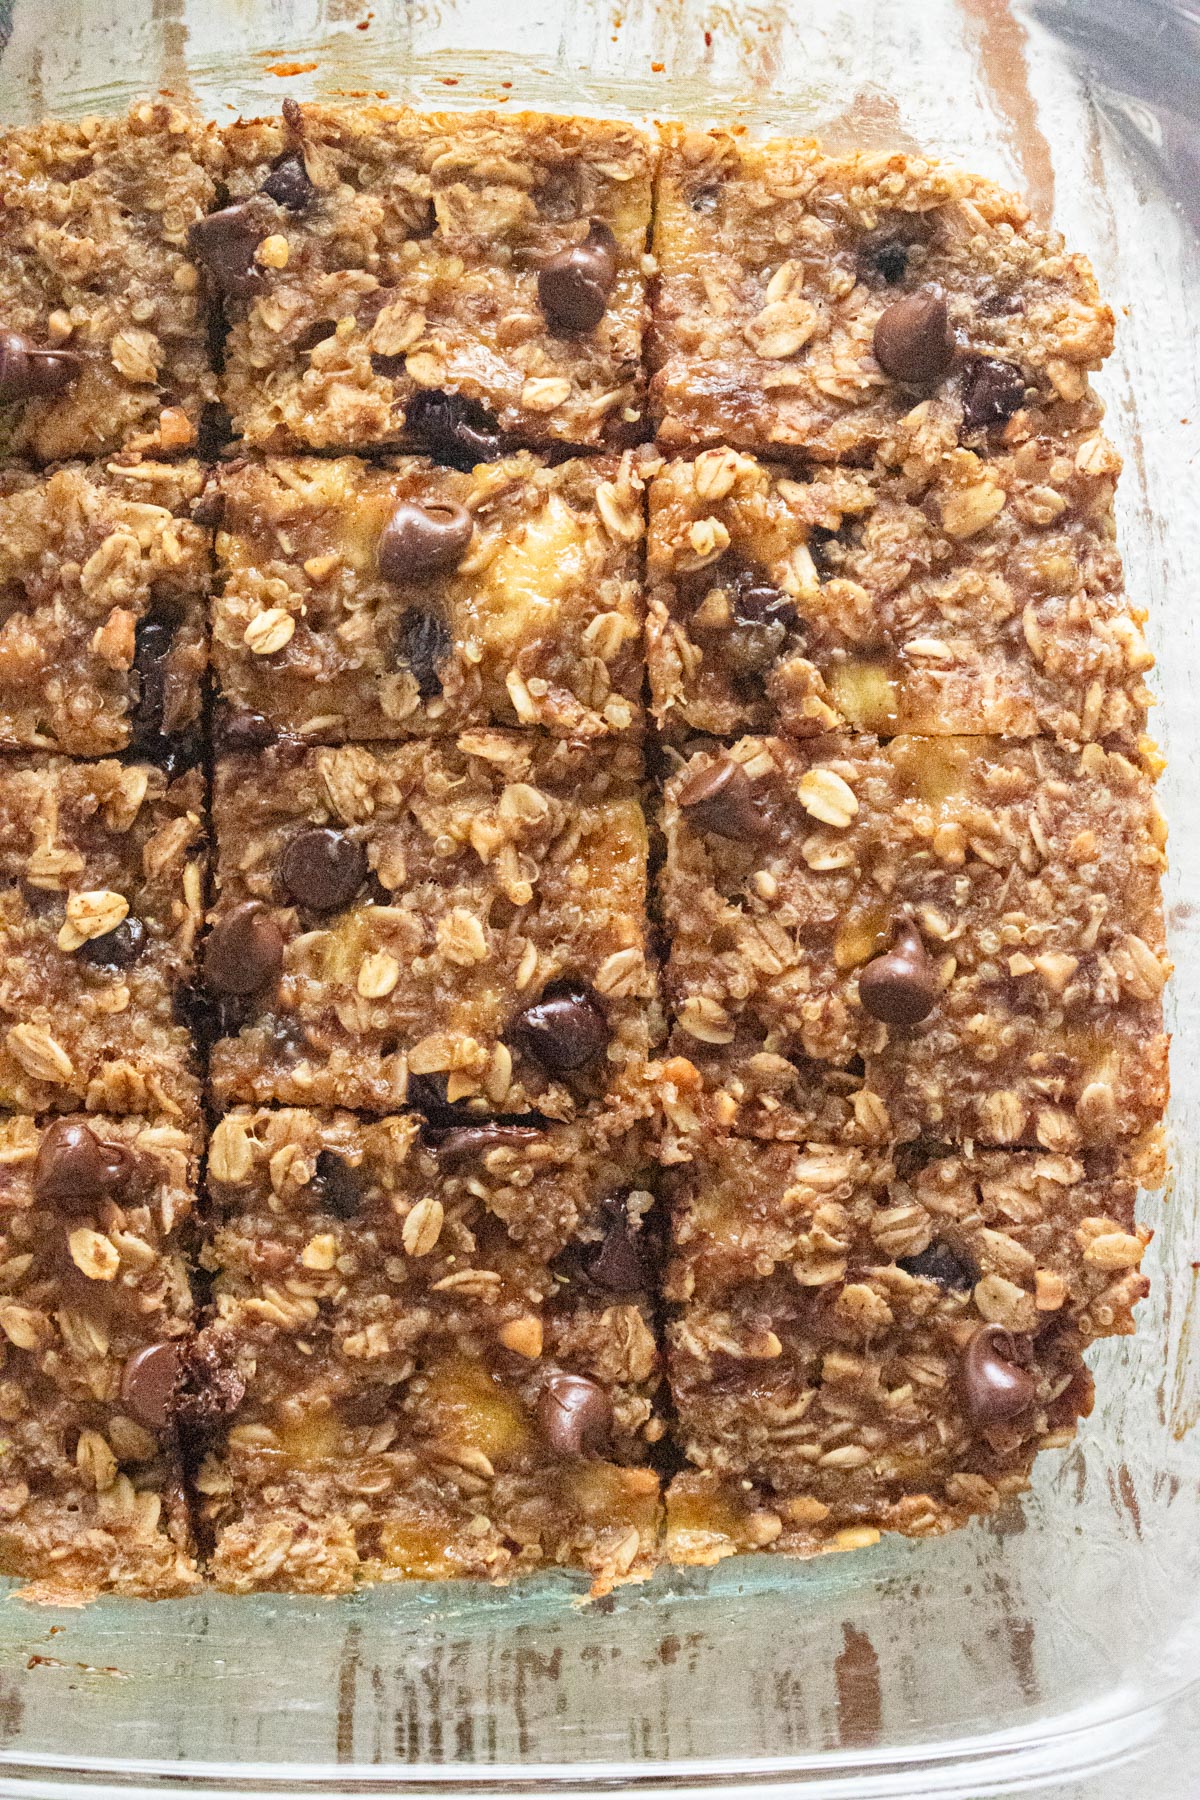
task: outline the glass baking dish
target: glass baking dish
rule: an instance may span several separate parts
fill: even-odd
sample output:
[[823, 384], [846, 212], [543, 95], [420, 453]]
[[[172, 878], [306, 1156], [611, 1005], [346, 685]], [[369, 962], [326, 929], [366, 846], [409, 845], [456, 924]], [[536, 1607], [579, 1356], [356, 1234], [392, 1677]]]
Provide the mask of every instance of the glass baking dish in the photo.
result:
[[1098, 1348], [1098, 1408], [1071, 1451], [1046, 1457], [1024, 1507], [937, 1542], [886, 1541], [869, 1551], [799, 1563], [760, 1557], [671, 1574], [596, 1604], [567, 1576], [502, 1589], [408, 1585], [324, 1603], [270, 1596], [48, 1610], [0, 1597], [0, 1791], [34, 1794], [592, 1792], [608, 1788], [844, 1796], [1065, 1794], [1108, 1800], [1152, 1790], [1158, 1800], [1200, 1793], [1200, 1393], [1195, 1196], [1200, 1088], [1200, 784], [1200, 646], [1189, 581], [1200, 562], [1198, 335], [1200, 16], [1144, 0], [1009, 6], [1002, 0], [523, 0], [0, 0], [0, 119], [109, 110], [162, 87], [217, 116], [277, 109], [281, 98], [378, 93], [446, 108], [482, 104], [743, 121], [747, 127], [939, 151], [1019, 187], [1093, 260], [1120, 321], [1117, 352], [1100, 383], [1127, 467], [1118, 502], [1131, 591], [1151, 615], [1173, 849], [1169, 904], [1174, 957], [1173, 1191], [1147, 1200], [1154, 1288], [1137, 1337]]

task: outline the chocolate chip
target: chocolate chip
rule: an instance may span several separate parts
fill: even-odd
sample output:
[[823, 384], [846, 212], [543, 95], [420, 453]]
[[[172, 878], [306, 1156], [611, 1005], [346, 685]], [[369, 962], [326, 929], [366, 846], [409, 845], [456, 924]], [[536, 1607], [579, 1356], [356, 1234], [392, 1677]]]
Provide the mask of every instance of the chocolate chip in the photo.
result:
[[977, 311], [980, 317], [998, 317], [1024, 314], [1025, 304], [1023, 299], [1019, 294], [997, 290], [978, 303]]
[[121, 1376], [120, 1395], [122, 1405], [132, 1418], [152, 1432], [162, 1433], [173, 1421], [181, 1370], [180, 1349], [174, 1342], [163, 1341], [140, 1348], [126, 1359]]
[[897, 1266], [912, 1276], [930, 1280], [949, 1290], [968, 1291], [974, 1286], [976, 1276], [947, 1245], [935, 1240], [922, 1251], [911, 1257], [897, 1259]]
[[378, 570], [384, 580], [395, 583], [423, 580], [452, 572], [462, 560], [473, 535], [473, 520], [466, 508], [456, 503], [432, 501], [424, 504], [404, 501], [397, 506], [380, 537], [377, 553]]
[[257, 245], [270, 231], [269, 211], [261, 201], [252, 199], [231, 205], [196, 221], [188, 231], [188, 248], [193, 258], [203, 266], [216, 290], [221, 294], [240, 298], [249, 296], [263, 285], [264, 275], [254, 258]]
[[436, 614], [417, 608], [409, 608], [402, 614], [397, 628], [396, 651], [399, 661], [410, 669], [415, 679], [420, 697], [426, 699], [440, 695], [443, 687], [440, 668], [452, 651], [453, 643], [447, 627]]
[[288, 844], [281, 861], [280, 872], [285, 888], [297, 904], [322, 913], [340, 910], [350, 903], [367, 877], [367, 858], [365, 848], [344, 833], [328, 827], [314, 827], [298, 833]]
[[275, 728], [263, 715], [252, 711], [238, 710], [220, 713], [215, 722], [214, 733], [219, 751], [230, 754], [264, 749], [276, 742], [278, 734]]
[[137, 681], [138, 695], [132, 721], [135, 744], [151, 743], [163, 734], [167, 689], [167, 662], [175, 637], [175, 624], [157, 615], [150, 615], [139, 622], [135, 629], [135, 650], [133, 667]]
[[204, 966], [205, 978], [212, 987], [229, 994], [251, 994], [277, 979], [282, 969], [284, 938], [277, 922], [259, 901], [250, 900], [239, 904], [217, 921], [207, 939]]
[[161, 769], [169, 781], [201, 763], [204, 753], [203, 732], [198, 727], [184, 733], [169, 736], [161, 734], [138, 737], [123, 756], [126, 761], [149, 760]]
[[899, 283], [905, 275], [911, 246], [901, 240], [894, 239], [881, 242], [873, 246], [870, 259], [873, 267], [883, 280], [889, 284]]
[[604, 316], [616, 280], [618, 261], [618, 247], [610, 227], [594, 219], [583, 242], [548, 259], [538, 275], [538, 296], [543, 312], [551, 326], [564, 333], [577, 334], [593, 331]]
[[410, 1073], [407, 1080], [405, 1099], [408, 1106], [429, 1119], [440, 1117], [449, 1112], [452, 1117], [454, 1111], [447, 1099], [447, 1078], [443, 1075], [415, 1075]]
[[72, 1211], [87, 1211], [95, 1202], [122, 1194], [132, 1175], [132, 1159], [123, 1145], [101, 1140], [87, 1124], [75, 1119], [60, 1119], [51, 1124], [43, 1134], [33, 1170], [33, 1189], [36, 1199]]
[[747, 573], [730, 584], [729, 595], [733, 625], [724, 646], [724, 656], [734, 674], [742, 677], [760, 674], [774, 664], [784, 647], [788, 633], [798, 622], [797, 610], [788, 597], [772, 585]]
[[921, 386], [932, 386], [941, 380], [951, 369], [954, 348], [945, 298], [937, 289], [926, 287], [904, 296], [886, 308], [877, 321], [874, 333], [874, 354], [881, 368], [894, 380]]
[[538, 1424], [551, 1449], [559, 1456], [576, 1457], [587, 1454], [600, 1455], [609, 1447], [613, 1422], [612, 1402], [605, 1390], [589, 1378], [564, 1372], [555, 1372], [546, 1382], [539, 1397], [537, 1409]]
[[81, 358], [77, 353], [63, 349], [37, 348], [22, 334], [9, 330], [0, 330], [0, 403], [49, 396], [61, 391], [77, 378], [81, 365]]
[[191, 518], [197, 524], [210, 529], [219, 527], [223, 520], [225, 508], [225, 496], [219, 488], [210, 482], [192, 502], [189, 509]]
[[537, 1142], [541, 1135], [536, 1128], [487, 1122], [468, 1126], [426, 1130], [424, 1139], [436, 1153], [440, 1165], [446, 1169], [480, 1159], [494, 1148], [505, 1145], [517, 1148]]
[[425, 446], [435, 458], [457, 469], [469, 471], [479, 463], [497, 460], [505, 453], [495, 417], [476, 402], [463, 396], [435, 389], [426, 389], [415, 395], [406, 406], [405, 427], [409, 434]]
[[94, 966], [111, 969], [127, 969], [137, 961], [143, 952], [146, 941], [146, 929], [143, 922], [135, 916], [130, 915], [112, 930], [85, 942], [75, 953], [77, 958]]
[[585, 1270], [590, 1280], [598, 1286], [616, 1292], [628, 1292], [646, 1287], [646, 1272], [638, 1240], [631, 1231], [624, 1205], [620, 1202], [600, 1244], [589, 1251], [585, 1261]]
[[960, 1368], [960, 1386], [965, 1410], [974, 1424], [983, 1429], [1010, 1421], [1026, 1410], [1036, 1398], [1036, 1382], [1032, 1374], [1015, 1362], [1016, 1350], [1012, 1337], [999, 1325], [987, 1324], [976, 1331], [965, 1351]]
[[1017, 366], [1009, 362], [986, 357], [974, 357], [965, 365], [962, 381], [963, 426], [976, 429], [1006, 422], [1024, 404], [1026, 387], [1024, 376]]
[[339, 1154], [329, 1150], [322, 1150], [317, 1157], [311, 1188], [315, 1202], [340, 1219], [349, 1220], [358, 1214], [362, 1198], [362, 1187], [358, 1170]]
[[511, 1029], [525, 1050], [552, 1073], [561, 1074], [576, 1071], [595, 1061], [607, 1048], [610, 1036], [607, 1020], [599, 999], [587, 984], [568, 979], [550, 983], [543, 992], [541, 999], [519, 1014]]
[[859, 975], [859, 996], [864, 1009], [890, 1026], [911, 1026], [924, 1019], [933, 1008], [937, 994], [936, 974], [918, 931], [910, 922], [903, 922], [897, 930], [892, 948], [866, 964]]
[[688, 824], [703, 832], [710, 832], [741, 841], [762, 837], [770, 829], [755, 797], [753, 785], [742, 767], [730, 758], [724, 757], [707, 765], [690, 769], [677, 792], [677, 805], [688, 814]]
[[302, 157], [295, 153], [287, 153], [276, 162], [270, 174], [262, 184], [260, 191], [288, 211], [301, 211], [310, 205], [316, 194], [316, 190], [307, 173]]

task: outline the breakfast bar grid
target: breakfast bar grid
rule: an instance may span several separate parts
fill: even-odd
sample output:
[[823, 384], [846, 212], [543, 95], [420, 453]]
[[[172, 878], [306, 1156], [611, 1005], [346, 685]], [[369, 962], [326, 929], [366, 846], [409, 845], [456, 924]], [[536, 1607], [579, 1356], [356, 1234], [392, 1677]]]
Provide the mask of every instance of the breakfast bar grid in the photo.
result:
[[1167, 1087], [1158, 754], [1146, 735], [1149, 657], [1112, 537], [1116, 455], [1088, 380], [1111, 347], [1112, 320], [1086, 264], [993, 184], [931, 159], [615, 122], [286, 104], [280, 116], [219, 129], [162, 100], [127, 115], [6, 133], [0, 147], [0, 1562], [35, 1592], [346, 1591], [361, 1581], [584, 1569], [594, 1588], [750, 1549], [806, 1553], [942, 1532], [1004, 1502], [1091, 1408], [1088, 1343], [1132, 1328], [1148, 1231], [1135, 1222], [1136, 1187], [1158, 1180]]

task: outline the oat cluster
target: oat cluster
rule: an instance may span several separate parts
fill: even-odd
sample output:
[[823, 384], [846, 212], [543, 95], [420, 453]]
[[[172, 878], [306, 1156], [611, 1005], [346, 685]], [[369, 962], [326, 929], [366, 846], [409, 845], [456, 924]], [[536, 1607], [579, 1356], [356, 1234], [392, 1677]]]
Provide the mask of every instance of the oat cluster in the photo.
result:
[[1088, 1344], [1132, 1329], [1149, 1232], [1136, 1221], [1137, 1187], [1158, 1179], [1167, 1084], [1158, 756], [1146, 733], [1150, 658], [1113, 538], [1117, 458], [1089, 384], [1113, 332], [1088, 265], [993, 184], [931, 159], [612, 122], [308, 105], [219, 129], [163, 101], [128, 114], [0, 134], [0, 1565], [40, 1595], [349, 1590], [362, 1581], [586, 1570], [594, 1588], [751, 1549], [807, 1554], [942, 1532], [1001, 1505], [1091, 1408]]

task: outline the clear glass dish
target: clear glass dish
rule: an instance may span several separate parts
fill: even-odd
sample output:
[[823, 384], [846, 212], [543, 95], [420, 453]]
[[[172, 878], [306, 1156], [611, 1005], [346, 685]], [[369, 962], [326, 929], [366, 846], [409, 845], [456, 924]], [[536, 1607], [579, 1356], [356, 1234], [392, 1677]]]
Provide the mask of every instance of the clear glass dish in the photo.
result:
[[1149, 610], [1162, 704], [1156, 724], [1170, 757], [1163, 798], [1173, 829], [1174, 1192], [1149, 1200], [1154, 1288], [1136, 1339], [1102, 1345], [1095, 1359], [1100, 1403], [1075, 1448], [1045, 1459], [1024, 1508], [942, 1540], [794, 1563], [762, 1557], [658, 1579], [597, 1605], [567, 1576], [504, 1589], [407, 1586], [325, 1603], [269, 1597], [47, 1610], [0, 1597], [0, 1791], [47, 1795], [433, 1792], [592, 1794], [603, 1788], [839, 1796], [1065, 1794], [1115, 1800], [1151, 1789], [1158, 1800], [1200, 1792], [1200, 1466], [1196, 1195], [1200, 1058], [1200, 768], [1200, 647], [1189, 582], [1200, 563], [1197, 222], [1200, 218], [1200, 21], [1190, 9], [1137, 0], [1078, 0], [1010, 7], [1000, 0], [517, 0], [0, 0], [0, 119], [106, 110], [159, 87], [190, 94], [215, 117], [276, 108], [283, 97], [375, 92], [445, 107], [490, 103], [641, 116], [741, 119], [748, 127], [936, 149], [1022, 188], [1093, 261], [1120, 318], [1117, 353], [1101, 378], [1113, 434], [1127, 457], [1119, 508], [1131, 591]]

